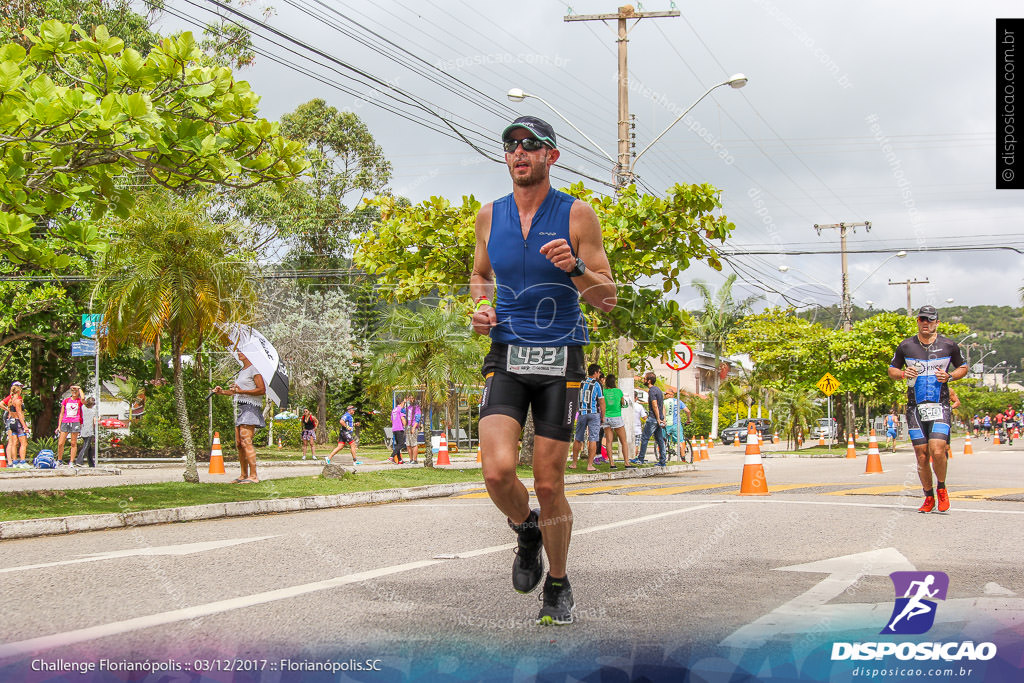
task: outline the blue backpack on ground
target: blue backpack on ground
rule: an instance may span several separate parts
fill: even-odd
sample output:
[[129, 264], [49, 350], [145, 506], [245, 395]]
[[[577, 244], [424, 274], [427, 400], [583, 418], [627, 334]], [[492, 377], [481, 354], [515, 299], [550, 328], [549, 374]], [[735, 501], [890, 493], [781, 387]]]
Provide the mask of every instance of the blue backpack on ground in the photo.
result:
[[56, 461], [52, 450], [48, 449], [41, 449], [33, 461], [33, 467], [40, 469], [56, 469]]

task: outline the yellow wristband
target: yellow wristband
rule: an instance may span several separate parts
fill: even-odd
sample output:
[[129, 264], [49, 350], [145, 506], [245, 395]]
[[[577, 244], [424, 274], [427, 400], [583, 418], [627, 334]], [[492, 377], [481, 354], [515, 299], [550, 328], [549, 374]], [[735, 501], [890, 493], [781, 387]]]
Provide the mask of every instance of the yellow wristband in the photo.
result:
[[475, 310], [479, 310], [482, 305], [492, 306], [491, 302], [487, 298], [482, 298], [477, 301]]

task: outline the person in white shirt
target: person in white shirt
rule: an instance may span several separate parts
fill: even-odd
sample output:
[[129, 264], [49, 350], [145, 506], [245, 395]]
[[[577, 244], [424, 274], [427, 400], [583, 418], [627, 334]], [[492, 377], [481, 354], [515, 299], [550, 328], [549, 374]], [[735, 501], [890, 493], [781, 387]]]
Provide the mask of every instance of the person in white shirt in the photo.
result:
[[217, 385], [214, 390], [215, 394], [232, 396], [235, 408], [236, 442], [241, 471], [240, 476], [230, 483], [255, 483], [259, 481], [256, 469], [256, 452], [253, 440], [255, 430], [266, 425], [263, 416], [263, 399], [266, 389], [263, 377], [247, 357], [239, 351], [237, 356], [243, 365], [230, 389], [224, 389]]
[[81, 466], [87, 463], [89, 467], [96, 467], [96, 446], [95, 442], [96, 428], [97, 412], [94, 408], [95, 404], [95, 399], [90, 396], [84, 402], [82, 413], [82, 446], [74, 462], [75, 465]]

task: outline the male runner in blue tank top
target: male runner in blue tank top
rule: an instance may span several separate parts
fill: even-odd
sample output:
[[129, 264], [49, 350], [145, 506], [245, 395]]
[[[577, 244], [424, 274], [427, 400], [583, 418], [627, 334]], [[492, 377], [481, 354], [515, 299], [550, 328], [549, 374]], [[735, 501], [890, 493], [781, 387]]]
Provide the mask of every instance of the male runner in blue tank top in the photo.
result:
[[[481, 402], [480, 437], [483, 473], [488, 494], [518, 536], [518, 546], [512, 569], [513, 588], [525, 594], [535, 589], [543, 575], [542, 546], [550, 563], [537, 624], [567, 624], [573, 621], [574, 602], [565, 569], [573, 516], [564, 492], [564, 472], [584, 368], [582, 347], [588, 343], [588, 329], [580, 308], [579, 298], [607, 313], [616, 305], [616, 291], [603, 245], [600, 223], [590, 205], [550, 187], [549, 168], [559, 157], [554, 130], [543, 120], [528, 116], [518, 118], [502, 132], [505, 159], [513, 182], [513, 193], [484, 206], [475, 219], [476, 246], [470, 289], [476, 307], [471, 321], [474, 332], [491, 336], [491, 348], [483, 363], [485, 386]], [[535, 426], [533, 475], [539, 509], [530, 510], [528, 491], [517, 476], [518, 442], [530, 406]]]
[[[888, 368], [889, 377], [896, 380], [907, 379], [907, 414], [908, 432], [915, 450], [919, 477], [925, 493], [925, 500], [918, 512], [932, 512], [938, 499], [938, 512], [947, 512], [950, 504], [945, 482], [947, 469], [946, 445], [950, 438], [951, 415], [949, 382], [964, 377], [968, 370], [957, 343], [937, 333], [938, 318], [936, 309], [931, 305], [921, 306], [917, 316], [918, 333], [900, 343]], [[932, 468], [937, 482], [937, 490], [932, 488]]]

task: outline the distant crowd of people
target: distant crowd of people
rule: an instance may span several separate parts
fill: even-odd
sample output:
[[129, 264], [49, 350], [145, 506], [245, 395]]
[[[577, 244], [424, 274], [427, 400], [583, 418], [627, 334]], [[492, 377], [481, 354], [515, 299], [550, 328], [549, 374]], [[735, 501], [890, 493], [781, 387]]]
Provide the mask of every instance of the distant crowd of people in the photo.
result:
[[[69, 455], [67, 465], [96, 467], [96, 450], [95, 437], [98, 418], [93, 397], [84, 398], [81, 387], [72, 385], [68, 396], [61, 401], [55, 434], [58, 438], [57, 452], [53, 460], [53, 466], [65, 466], [63, 459], [66, 444], [70, 441]], [[0, 409], [3, 415], [6, 444], [4, 452], [5, 464], [9, 467], [30, 469], [34, 465], [27, 460], [28, 440], [32, 434], [24, 407], [24, 386], [22, 382], [14, 381], [7, 396], [0, 400]], [[79, 436], [82, 444], [79, 450]]]

